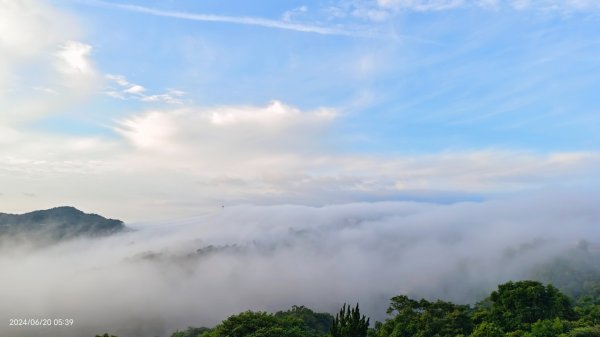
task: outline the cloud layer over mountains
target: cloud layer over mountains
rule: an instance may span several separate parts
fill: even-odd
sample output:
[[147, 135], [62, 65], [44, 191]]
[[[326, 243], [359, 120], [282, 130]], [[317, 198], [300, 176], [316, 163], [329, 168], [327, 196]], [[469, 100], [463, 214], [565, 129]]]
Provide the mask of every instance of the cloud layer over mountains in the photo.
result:
[[72, 241], [39, 250], [3, 250], [0, 256], [0, 269], [11, 271], [4, 274], [0, 295], [9, 306], [2, 306], [0, 314], [3, 320], [24, 317], [75, 318], [75, 327], [1, 327], [0, 333], [16, 336], [82, 336], [108, 331], [125, 336], [164, 336], [178, 328], [194, 325], [212, 326], [233, 313], [249, 309], [275, 311], [297, 304], [332, 312], [345, 302], [359, 302], [367, 313], [377, 319], [383, 319], [388, 298], [399, 293], [474, 303], [501, 281], [526, 277], [532, 268], [576, 247], [580, 240], [599, 242], [600, 212], [596, 206], [597, 193], [584, 193], [567, 190], [487, 202], [444, 205], [404, 202], [358, 203], [316, 208], [300, 206], [250, 206], [226, 207], [209, 215], [168, 223], [137, 225], [135, 231], [105, 239]]

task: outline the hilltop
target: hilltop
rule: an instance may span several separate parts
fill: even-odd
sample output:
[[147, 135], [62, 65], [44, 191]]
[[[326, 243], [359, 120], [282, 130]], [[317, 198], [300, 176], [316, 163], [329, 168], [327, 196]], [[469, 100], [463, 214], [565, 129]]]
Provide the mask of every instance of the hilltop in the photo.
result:
[[126, 229], [124, 223], [120, 220], [106, 218], [97, 214], [89, 214], [81, 211], [74, 207], [66, 206], [42, 210], [38, 210], [23, 214], [14, 214], [0, 213], [0, 237], [18, 237], [30, 239], [39, 239], [60, 240], [78, 237], [98, 237], [110, 235], [122, 231]]

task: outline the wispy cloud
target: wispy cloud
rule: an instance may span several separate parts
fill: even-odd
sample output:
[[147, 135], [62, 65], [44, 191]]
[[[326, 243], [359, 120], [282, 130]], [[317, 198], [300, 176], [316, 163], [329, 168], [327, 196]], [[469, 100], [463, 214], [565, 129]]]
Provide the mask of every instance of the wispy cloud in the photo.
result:
[[177, 11], [167, 11], [136, 5], [128, 4], [112, 3], [101, 1], [84, 1], [84, 3], [102, 7], [106, 7], [157, 16], [196, 21], [229, 23], [241, 25], [258, 26], [268, 28], [287, 30], [308, 33], [327, 35], [366, 37], [374, 35], [363, 29], [359, 30], [346, 27], [334, 27], [292, 22], [285, 20], [276, 20], [257, 17], [243, 16], [233, 16], [197, 13]]
[[419, 36], [407, 35], [385, 29], [378, 25], [372, 25], [373, 22], [382, 22], [392, 17], [390, 9], [381, 7], [363, 6], [353, 10], [350, 16], [357, 18], [368, 18], [371, 22], [367, 23], [351, 22], [346, 21], [333, 23], [330, 19], [336, 17], [331, 12], [339, 11], [339, 17], [347, 16], [343, 9], [338, 9], [334, 6], [328, 9], [328, 19], [329, 25], [320, 24], [321, 20], [313, 20], [309, 22], [293, 22], [294, 17], [307, 12], [309, 8], [301, 6], [283, 13], [281, 19], [271, 19], [248, 16], [233, 16], [177, 11], [169, 11], [131, 4], [113, 3], [97, 0], [78, 0], [85, 4], [156, 16], [195, 21], [225, 23], [240, 25], [256, 26], [260, 27], [323, 35], [342, 36], [361, 38], [399, 40], [408, 40], [420, 43], [440, 45], [438, 41], [426, 39]]
[[452, 9], [463, 6], [467, 2], [463, 0], [429, 0], [425, 1], [421, 0], [377, 0], [378, 4], [382, 7], [399, 8], [412, 10], [417, 11], [438, 11]]
[[340, 0], [333, 5], [328, 5], [325, 11], [330, 15], [337, 18], [349, 18], [353, 17], [357, 18], [366, 19], [375, 22], [380, 22], [395, 18], [399, 14], [410, 12], [438, 12], [469, 8], [478, 8], [484, 10], [498, 10], [503, 9], [519, 11], [540, 11], [550, 13], [566, 14], [596, 10], [600, 9], [600, 2], [592, 0], [539, 0], [535, 1], [529, 0], [370, 0], [366, 1], [348, 0]]
[[118, 88], [111, 87], [104, 93], [107, 95], [114, 98], [124, 100], [132, 99], [147, 102], [160, 102], [170, 104], [182, 104], [183, 102], [182, 98], [186, 95], [186, 92], [174, 89], [169, 89], [165, 92], [160, 94], [147, 94], [147, 89], [142, 85], [130, 82], [122, 75], [107, 74], [106, 78], [118, 86]]

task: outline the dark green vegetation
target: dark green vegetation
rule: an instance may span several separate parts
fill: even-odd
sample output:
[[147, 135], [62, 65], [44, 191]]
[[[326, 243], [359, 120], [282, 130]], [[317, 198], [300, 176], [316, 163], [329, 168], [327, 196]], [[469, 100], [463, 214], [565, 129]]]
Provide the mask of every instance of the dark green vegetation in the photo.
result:
[[366, 337], [369, 326], [369, 319], [364, 316], [361, 317], [358, 303], [354, 309], [348, 306], [347, 308], [345, 304], [333, 320], [330, 332], [331, 337]]
[[600, 337], [599, 305], [600, 298], [584, 303], [576, 302], [551, 285], [545, 285], [536, 281], [521, 281], [503, 283], [483, 301], [473, 307], [441, 301], [432, 302], [422, 299], [418, 301], [402, 296], [394, 297], [388, 310], [390, 317], [384, 322], [376, 323], [375, 328], [369, 331], [369, 335], [375, 337], [459, 337], [572, 337], [577, 336]]
[[198, 328], [196, 327], [190, 327], [186, 330], [182, 331], [177, 331], [171, 335], [173, 336], [171, 337], [196, 337], [201, 335], [206, 332], [209, 332], [210, 330], [209, 328], [203, 327]]
[[195, 328], [191, 327], [184, 331], [176, 331], [170, 337], [600, 337], [600, 298], [591, 296], [595, 294], [583, 293], [576, 299], [569, 298], [553, 286], [534, 281], [527, 281], [503, 283], [484, 300], [474, 306], [456, 304], [443, 301], [414, 300], [404, 296], [393, 297], [387, 311], [389, 317], [383, 322], [377, 322], [369, 329], [369, 319], [360, 314], [358, 304], [354, 308], [344, 305], [335, 317], [326, 313], [318, 313], [301, 306], [294, 306], [290, 310], [274, 313], [248, 311], [231, 316], [213, 328]]
[[387, 311], [390, 316], [384, 323], [377, 322], [371, 336], [416, 336], [420, 337], [437, 336], [450, 336], [465, 335], [471, 332], [473, 327], [473, 323], [470, 315], [470, 307], [463, 305], [458, 305], [440, 300], [433, 302], [428, 301], [424, 299], [417, 301], [404, 296], [397, 296], [391, 299], [391, 303]]
[[208, 337], [306, 337], [316, 337], [326, 335], [331, 326], [332, 317], [328, 314], [320, 313], [316, 313], [311, 310], [304, 307], [293, 306], [290, 310], [272, 314], [264, 312], [256, 312], [248, 311], [237, 315], [231, 316], [211, 330], [205, 332], [197, 336]]
[[13, 240], [46, 241], [52, 242], [77, 237], [95, 237], [106, 236], [121, 231], [126, 228], [121, 220], [108, 219], [96, 214], [87, 214], [73, 207], [58, 207], [46, 210], [40, 210], [23, 214], [10, 214], [0, 213], [0, 237]]

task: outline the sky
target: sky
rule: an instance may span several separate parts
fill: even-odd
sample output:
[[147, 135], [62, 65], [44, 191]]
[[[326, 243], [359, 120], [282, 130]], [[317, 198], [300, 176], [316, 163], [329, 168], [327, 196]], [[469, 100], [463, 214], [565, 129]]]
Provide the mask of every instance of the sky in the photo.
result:
[[426, 201], [436, 203], [489, 200], [536, 191], [597, 187], [600, 164], [599, 102], [600, 72], [600, 3], [593, 0], [430, 0], [226, 1], [0, 0], [0, 198], [1, 212], [23, 212], [65, 204], [132, 222], [192, 216], [220, 210], [221, 206], [291, 204], [313, 206], [379, 201]]
[[334, 313], [342, 303], [359, 303], [368, 316], [381, 321], [389, 297], [399, 294], [474, 303], [505, 280], [528, 278], [535, 269], [575, 250], [582, 240], [599, 243], [600, 126], [600, 3], [596, 0], [362, 0], [283, 1], [173, 0], [0, 0], [0, 212], [19, 213], [65, 205], [125, 221], [132, 231], [102, 239], [78, 239], [42, 248], [0, 239], [0, 269], [8, 270], [0, 294], [16, 306], [0, 307], [0, 316], [74, 317], [76, 329], [0, 329], [16, 336], [83, 336], [107, 331], [122, 336], [164, 336], [190, 325], [212, 326], [233, 313], [248, 309], [275, 311], [297, 304]]

